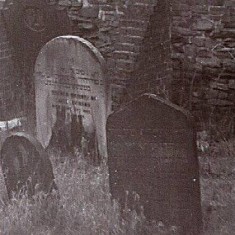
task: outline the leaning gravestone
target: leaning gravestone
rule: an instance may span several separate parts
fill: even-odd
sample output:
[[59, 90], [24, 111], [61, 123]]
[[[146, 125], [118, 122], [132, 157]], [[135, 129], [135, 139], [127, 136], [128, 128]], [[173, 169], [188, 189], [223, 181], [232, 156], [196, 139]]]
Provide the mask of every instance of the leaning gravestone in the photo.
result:
[[200, 235], [201, 221], [202, 223], [200, 200], [199, 173], [196, 150], [195, 135], [191, 118], [188, 113], [178, 107], [151, 94], [146, 94], [129, 103], [118, 111], [109, 116], [107, 124], [108, 161], [110, 177], [110, 187], [113, 198], [118, 199], [123, 207], [126, 203], [126, 191], [129, 192], [130, 207], [133, 206], [134, 200], [131, 196], [133, 191], [140, 196], [140, 203], [144, 208], [144, 212], [148, 220], [162, 221], [166, 225], [174, 225], [179, 227], [180, 234]]
[[105, 130], [106, 124], [108, 103], [107, 96], [108, 85], [105, 76], [105, 63], [103, 57], [93, 45], [87, 41], [79, 37], [73, 36], [62, 36], [54, 39], [44, 46], [38, 56], [35, 67], [35, 85], [36, 103], [37, 125], [37, 137], [44, 147], [48, 146], [52, 135], [53, 128], [61, 128], [61, 126], [75, 123], [70, 129], [72, 133], [76, 128], [77, 132], [81, 132], [82, 136], [78, 134], [77, 139], [84, 148], [97, 142], [99, 154], [104, 158], [106, 155], [106, 132]]
[[53, 191], [53, 189], [57, 189], [56, 185], [54, 181], [54, 177], [51, 163], [48, 156], [38, 141], [27, 134], [18, 132], [8, 137], [3, 144], [1, 151], [1, 165], [9, 198], [11, 198], [15, 194], [20, 196], [25, 193], [30, 197], [38, 192], [42, 191], [47, 194]]

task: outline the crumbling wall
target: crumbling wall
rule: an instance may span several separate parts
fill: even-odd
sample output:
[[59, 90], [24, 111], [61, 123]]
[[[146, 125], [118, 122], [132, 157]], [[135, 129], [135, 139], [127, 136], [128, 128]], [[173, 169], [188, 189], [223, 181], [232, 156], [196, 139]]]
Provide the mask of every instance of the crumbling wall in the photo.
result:
[[158, 1], [154, 8], [154, 10], [149, 20], [148, 26], [144, 36], [144, 40], [142, 42], [142, 46], [135, 65], [135, 70], [133, 74], [132, 81], [129, 88], [134, 88], [134, 95], [149, 92], [160, 95], [169, 100], [169, 92], [172, 75], [172, 65], [170, 56], [171, 52], [170, 28], [171, 22], [171, 18], [169, 1], [165, 0], [166, 1]]
[[235, 94], [235, 2], [231, 0], [172, 0], [172, 49], [173, 75], [174, 81], [172, 85], [172, 91], [173, 101], [193, 111], [195, 115], [201, 123], [206, 123], [211, 126], [213, 123], [220, 124], [224, 131], [235, 131], [234, 126]]
[[[231, 0], [101, 0], [83, 0], [83, 7], [80, 1], [61, 1], [60, 6], [68, 9], [72, 27], [72, 34], [83, 37], [95, 45], [107, 61], [107, 75], [112, 87], [113, 108], [128, 99], [140, 93], [149, 92], [160, 94], [183, 107], [193, 111], [199, 123], [205, 123], [211, 125], [219, 122], [230, 130], [234, 129], [235, 89], [235, 49], [235, 2]], [[5, 57], [9, 46], [3, 32], [1, 33], [2, 47], [1, 57]], [[4, 82], [5, 86], [9, 86], [9, 82]], [[9, 96], [11, 91], [2, 97]], [[4, 62], [1, 66], [5, 68]], [[13, 81], [15, 76], [11, 75]], [[201, 124], [200, 128], [204, 128]]]
[[[164, 82], [169, 83], [170, 75], [170, 48], [169, 31], [170, 25], [169, 16], [170, 14], [168, 1], [146, 0], [111, 1], [107, 0], [100, 1], [90, 0], [83, 8], [79, 9], [71, 8], [70, 13], [70, 17], [73, 23], [73, 34], [81, 36], [85, 38], [94, 44], [98, 48], [105, 58], [107, 62], [109, 80], [112, 85], [112, 92], [113, 108], [123, 102], [123, 96], [126, 100], [125, 94], [132, 96], [133, 95], [148, 91], [156, 92], [160, 90], [166, 90]], [[126, 87], [131, 87], [127, 91]], [[161, 85], [160, 89], [157, 88]]]

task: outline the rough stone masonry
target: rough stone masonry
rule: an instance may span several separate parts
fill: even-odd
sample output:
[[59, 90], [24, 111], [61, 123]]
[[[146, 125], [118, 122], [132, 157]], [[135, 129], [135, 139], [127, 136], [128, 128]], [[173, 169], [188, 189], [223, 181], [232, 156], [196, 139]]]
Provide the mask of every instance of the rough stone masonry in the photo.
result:
[[235, 67], [234, 57], [235, 33], [235, 2], [231, 0], [124, 0], [115, 1], [111, 0], [83, 0], [83, 6], [77, 1], [59, 1], [60, 7], [68, 7], [71, 21], [73, 34], [85, 38], [96, 46], [105, 58], [109, 69], [108, 73], [112, 84], [113, 109], [122, 102], [140, 93], [151, 92], [161, 95], [184, 107], [193, 111], [200, 122], [215, 119], [219, 120], [227, 114], [228, 119], [221, 122], [230, 128], [234, 123], [235, 77], [234, 73]]
[[126, 92], [131, 96], [136, 93], [151, 92], [157, 93], [169, 98], [174, 102], [193, 111], [201, 122], [211, 121], [211, 117], [218, 122], [225, 113], [229, 118], [227, 125], [234, 123], [235, 77], [234, 73], [235, 67], [234, 52], [235, 40], [235, 2], [230, 0], [169, 0], [161, 1], [153, 0], [111, 1], [90, 1], [86, 8], [82, 8], [78, 14], [74, 11], [69, 12], [74, 24], [73, 30], [94, 43], [101, 51], [107, 60], [110, 74], [114, 85], [113, 92], [113, 98], [118, 103], [122, 102], [119, 94], [127, 84], [131, 86], [131, 91]]

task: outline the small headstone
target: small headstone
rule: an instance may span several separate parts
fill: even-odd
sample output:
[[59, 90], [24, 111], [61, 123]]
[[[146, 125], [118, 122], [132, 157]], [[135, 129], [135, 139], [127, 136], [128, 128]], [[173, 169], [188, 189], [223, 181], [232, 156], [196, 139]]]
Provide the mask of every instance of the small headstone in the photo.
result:
[[3, 144], [1, 151], [1, 165], [9, 198], [11, 198], [15, 194], [20, 196], [26, 194], [30, 197], [34, 195], [38, 192], [42, 191], [47, 194], [53, 191], [53, 189], [57, 189], [54, 179], [53, 171], [51, 163], [48, 156], [39, 142], [35, 139], [27, 134], [18, 132], [8, 137]]
[[107, 96], [108, 85], [105, 76], [105, 63], [103, 57], [93, 45], [84, 39], [74, 36], [62, 36], [54, 39], [44, 46], [38, 56], [35, 67], [35, 83], [37, 128], [37, 137], [44, 147], [48, 146], [53, 132], [60, 138], [59, 145], [77, 145], [84, 153], [89, 146], [97, 144], [100, 156], [106, 157], [106, 126], [108, 103]]
[[[148, 220], [162, 221], [166, 225], [179, 227], [180, 234], [187, 234], [196, 235], [200, 234], [201, 224], [202, 220], [201, 215], [199, 178], [199, 172], [196, 149], [195, 135], [192, 121], [190, 115], [178, 107], [151, 94], [145, 94], [129, 103], [118, 111], [109, 116], [107, 123], [108, 160], [110, 179], [110, 187], [113, 198], [117, 199], [124, 208], [126, 201], [130, 202], [129, 207], [134, 207], [135, 200], [132, 196], [135, 191], [140, 197], [138, 204], [143, 205], [145, 214]], [[126, 199], [126, 191], [130, 192], [128, 198]]]

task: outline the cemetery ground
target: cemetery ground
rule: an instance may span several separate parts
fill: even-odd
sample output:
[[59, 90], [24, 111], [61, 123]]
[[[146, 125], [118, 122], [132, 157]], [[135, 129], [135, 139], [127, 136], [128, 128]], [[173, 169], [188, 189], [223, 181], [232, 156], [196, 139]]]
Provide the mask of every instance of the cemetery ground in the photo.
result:
[[[20, 198], [13, 198], [10, 204], [6, 199], [6, 193], [2, 175], [0, 182], [1, 186], [0, 209], [0, 234], [9, 234], [13, 235], [18, 234], [79, 234], [83, 235], [110, 234], [126, 234], [130, 235], [139, 234], [177, 234], [177, 228], [173, 226], [166, 228], [161, 222], [153, 223], [147, 223], [143, 212], [138, 204], [138, 195], [136, 195], [136, 207], [138, 212], [130, 211], [126, 208], [125, 212], [121, 215], [119, 205], [110, 198], [108, 183], [107, 166], [102, 166], [96, 167], [86, 162], [83, 158], [78, 156], [71, 160], [71, 156], [58, 156], [61, 154], [55, 152], [50, 154], [53, 165], [53, 169], [59, 190], [59, 198], [52, 197], [45, 200], [42, 194], [37, 194], [33, 202], [26, 197]], [[206, 149], [201, 145], [199, 153], [201, 184], [201, 193], [203, 214], [204, 232], [205, 235], [235, 234], [235, 228], [234, 224], [235, 214], [235, 158], [235, 141], [222, 141], [215, 143], [211, 143], [210, 147]]]

